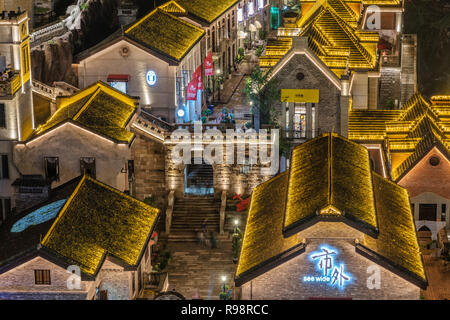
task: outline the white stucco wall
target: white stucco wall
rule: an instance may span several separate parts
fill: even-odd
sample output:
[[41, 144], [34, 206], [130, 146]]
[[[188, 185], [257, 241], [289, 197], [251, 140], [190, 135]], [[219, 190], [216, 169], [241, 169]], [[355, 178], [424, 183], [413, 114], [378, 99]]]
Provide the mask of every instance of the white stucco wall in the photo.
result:
[[40, 137], [25, 144], [16, 145], [14, 151], [14, 161], [22, 174], [41, 174], [45, 176], [44, 157], [59, 157], [59, 168], [60, 180], [52, 184], [52, 188], [60, 185], [80, 175], [80, 157], [94, 157], [96, 166], [96, 179], [106, 184], [123, 191], [126, 187], [127, 173], [121, 173], [122, 168], [126, 168], [127, 160], [130, 159], [130, 149], [128, 145], [124, 144], [118, 144], [68, 123], [45, 134]]

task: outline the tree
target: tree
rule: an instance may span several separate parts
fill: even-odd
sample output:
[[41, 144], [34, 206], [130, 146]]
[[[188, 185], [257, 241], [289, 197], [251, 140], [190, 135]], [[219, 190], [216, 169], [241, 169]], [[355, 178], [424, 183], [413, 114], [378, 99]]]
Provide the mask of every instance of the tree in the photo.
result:
[[[280, 127], [279, 114], [275, 108], [276, 103], [281, 101], [281, 92], [279, 89], [279, 82], [275, 78], [271, 78], [271, 70], [264, 71], [258, 66], [253, 72], [250, 77], [246, 79], [245, 93], [246, 93], [254, 117], [253, 120], [253, 126], [258, 132], [262, 125], [267, 125], [271, 128], [280, 129], [279, 144], [279, 152], [288, 158], [290, 154], [290, 144]], [[282, 117], [285, 114], [281, 114]]]
[[253, 125], [256, 130], [259, 130], [262, 124], [273, 126], [278, 126], [277, 113], [274, 106], [277, 101], [280, 101], [280, 91], [278, 88], [278, 82], [275, 78], [270, 78], [271, 70], [267, 71], [264, 71], [258, 66], [246, 80], [245, 92], [250, 104], [252, 112], [254, 116], [254, 121]]

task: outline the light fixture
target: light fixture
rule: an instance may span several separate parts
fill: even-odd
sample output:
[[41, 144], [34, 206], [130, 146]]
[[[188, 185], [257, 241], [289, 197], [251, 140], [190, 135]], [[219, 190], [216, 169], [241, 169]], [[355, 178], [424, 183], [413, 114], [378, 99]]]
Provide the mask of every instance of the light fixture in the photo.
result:
[[220, 75], [220, 69], [217, 69], [216, 71], [217, 75]]
[[180, 107], [177, 111], [177, 116], [181, 118], [184, 117], [185, 113], [185, 111], [181, 108]]
[[227, 278], [224, 274], [222, 277], [221, 275], [222, 282], [225, 282]]
[[236, 227], [239, 223], [239, 220], [237, 219], [236, 220], [235, 218], [234, 223]]

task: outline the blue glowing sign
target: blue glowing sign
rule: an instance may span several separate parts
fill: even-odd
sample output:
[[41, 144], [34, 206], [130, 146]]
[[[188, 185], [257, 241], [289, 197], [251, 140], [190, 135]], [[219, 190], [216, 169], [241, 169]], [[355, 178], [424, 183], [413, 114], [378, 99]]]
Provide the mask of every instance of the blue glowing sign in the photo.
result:
[[352, 275], [345, 272], [345, 267], [344, 263], [335, 261], [339, 253], [338, 249], [325, 245], [321, 245], [319, 251], [312, 252], [308, 257], [311, 262], [315, 263], [317, 271], [321, 273], [317, 275], [307, 275], [303, 277], [303, 282], [308, 283], [325, 283], [333, 287], [336, 287], [340, 289], [344, 288], [346, 284], [350, 283], [352, 280]]
[[150, 86], [154, 86], [156, 84], [157, 80], [157, 76], [155, 71], [151, 70], [149, 70], [146, 75], [146, 80], [148, 85]]
[[51, 203], [47, 205], [43, 206], [27, 215], [21, 219], [16, 222], [12, 227], [10, 231], [14, 233], [22, 232], [29, 227], [43, 223], [52, 219], [56, 217], [58, 213], [65, 203], [67, 199], [63, 199]]

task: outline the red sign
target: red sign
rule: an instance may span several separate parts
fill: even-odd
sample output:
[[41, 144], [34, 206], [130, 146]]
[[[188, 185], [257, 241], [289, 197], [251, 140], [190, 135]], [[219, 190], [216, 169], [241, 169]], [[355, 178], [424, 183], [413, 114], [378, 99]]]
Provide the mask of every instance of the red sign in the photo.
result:
[[186, 101], [187, 100], [195, 100], [197, 99], [197, 95], [198, 85], [197, 83], [198, 79], [194, 77], [193, 78], [189, 83], [187, 89]]
[[214, 69], [212, 55], [212, 50], [206, 57], [204, 61], [204, 64], [205, 76], [210, 76], [214, 75]]
[[204, 88], [202, 78], [202, 72], [201, 65], [199, 65], [199, 66], [196, 70], [193, 75], [193, 79], [197, 79], [198, 89], [199, 90], [203, 90]]

